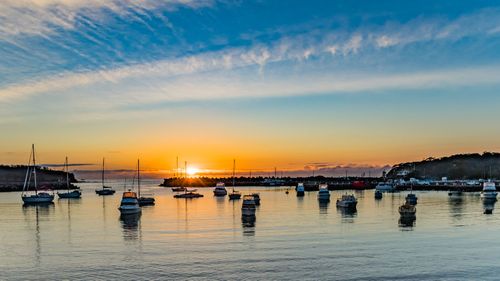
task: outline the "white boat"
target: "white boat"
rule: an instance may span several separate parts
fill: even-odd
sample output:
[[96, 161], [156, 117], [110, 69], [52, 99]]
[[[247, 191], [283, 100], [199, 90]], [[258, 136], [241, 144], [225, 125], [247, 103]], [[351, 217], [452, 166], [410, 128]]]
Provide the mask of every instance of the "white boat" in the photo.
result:
[[483, 183], [483, 189], [481, 193], [481, 197], [486, 200], [496, 200], [497, 196], [496, 188], [495, 183], [488, 180], [488, 181]]
[[376, 191], [387, 192], [391, 192], [395, 191], [395, 187], [394, 184], [386, 182], [381, 182], [377, 184], [375, 189]]
[[[30, 156], [26, 175], [21, 196], [22, 199], [25, 204], [45, 204], [52, 203], [54, 199], [54, 195], [47, 192], [39, 192], [38, 189], [36, 173], [36, 166], [35, 149], [33, 143]], [[30, 184], [32, 175], [33, 176], [34, 188], [34, 194], [29, 194], [28, 192], [30, 188]]]
[[227, 195], [227, 191], [225, 187], [225, 184], [221, 182], [217, 183], [215, 188], [213, 192], [214, 192], [214, 196], [221, 197]]
[[60, 199], [77, 199], [81, 198], [81, 191], [76, 189], [70, 191], [69, 175], [68, 166], [68, 159], [66, 156], [65, 163], [66, 183], [67, 191], [63, 193], [64, 192], [59, 192], [57, 193]]
[[298, 197], [304, 196], [305, 192], [305, 190], [304, 183], [298, 183], [296, 188], [296, 192]]
[[357, 205], [357, 200], [354, 195], [349, 195], [345, 194], [347, 195], [342, 195], [342, 197], [338, 199], [337, 200], [336, 205], [337, 207], [346, 208], [355, 209]]
[[330, 193], [328, 189], [328, 185], [326, 184], [321, 184], [319, 185], [318, 200], [321, 201], [329, 201], [330, 199]]
[[122, 215], [137, 214], [141, 212], [141, 208], [138, 201], [137, 194], [131, 191], [127, 191], [123, 193], [122, 198], [120, 205], [118, 209], [121, 213]]
[[256, 208], [255, 200], [253, 195], [245, 195], [243, 196], [242, 209], [242, 216], [245, 217], [253, 217], [255, 216]]

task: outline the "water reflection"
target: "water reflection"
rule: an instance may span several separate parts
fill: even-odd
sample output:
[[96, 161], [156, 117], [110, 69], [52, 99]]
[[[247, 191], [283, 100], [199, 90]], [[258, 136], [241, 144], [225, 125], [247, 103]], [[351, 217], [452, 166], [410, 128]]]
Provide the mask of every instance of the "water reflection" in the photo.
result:
[[49, 217], [53, 213], [54, 209], [54, 203], [49, 203], [47, 204], [23, 204], [23, 209], [22, 207], [24, 218], [25, 216], [25, 221], [30, 222], [34, 219], [34, 230], [35, 252], [34, 254], [36, 265], [40, 265], [40, 262], [42, 250], [41, 245], [42, 245], [41, 240], [41, 228], [40, 230], [41, 222], [45, 218]]
[[462, 197], [454, 196], [450, 196], [448, 200], [449, 209], [449, 213], [451, 217], [454, 221], [456, 220], [457, 222], [461, 220], [463, 215], [464, 209], [464, 201]]
[[402, 231], [411, 231], [415, 225], [416, 223], [416, 217], [400, 217], [398, 224]]
[[342, 222], [345, 223], [354, 223], [355, 220], [354, 220], [357, 216], [357, 209], [355, 208], [347, 208], [337, 207], [337, 212], [340, 212], [342, 218]]
[[243, 234], [245, 236], [254, 236], [255, 234], [255, 228], [256, 216], [242, 216], [241, 219], [242, 220]]
[[120, 219], [123, 230], [123, 236], [124, 240], [138, 240], [139, 236], [140, 222], [141, 213], [137, 213], [139, 214], [134, 214], [120, 215]]
[[494, 209], [494, 206], [496, 202], [496, 200], [485, 200], [487, 199], [483, 200], [483, 213], [486, 214], [492, 214]]
[[318, 201], [319, 205], [319, 210], [320, 214], [327, 214], [328, 212], [328, 208], [330, 203], [329, 199], [328, 201], [324, 200], [320, 200]]

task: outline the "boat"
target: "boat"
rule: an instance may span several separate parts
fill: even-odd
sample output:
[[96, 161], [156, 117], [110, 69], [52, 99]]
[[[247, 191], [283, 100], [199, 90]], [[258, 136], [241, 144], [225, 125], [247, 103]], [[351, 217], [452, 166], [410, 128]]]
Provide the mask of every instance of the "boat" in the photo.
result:
[[243, 196], [242, 211], [242, 217], [255, 217], [256, 207], [255, 201], [253, 195], [245, 195]]
[[406, 203], [405, 204], [399, 207], [399, 212], [401, 217], [408, 218], [414, 218], [416, 215], [416, 207], [413, 205]]
[[[36, 167], [35, 148], [33, 143], [32, 148], [30, 155], [29, 161], [22, 192], [21, 196], [22, 200], [25, 204], [48, 204], [53, 203], [54, 198], [54, 194], [49, 193], [51, 189], [45, 187], [45, 191], [39, 192], [38, 190], [38, 186], [36, 174]], [[34, 188], [34, 194], [28, 194], [29, 189], [32, 176], [33, 176]]]
[[416, 195], [412, 193], [409, 193], [406, 197], [406, 199], [405, 197], [406, 203], [407, 203], [411, 205], [416, 205], [418, 199]]
[[136, 193], [129, 190], [130, 191], [123, 192], [122, 199], [120, 205], [118, 209], [121, 213], [123, 215], [128, 215], [137, 214], [141, 212], [141, 208]]
[[174, 198], [196, 198], [203, 197], [203, 195], [198, 193], [192, 192], [187, 192], [187, 191], [184, 193], [174, 195]]
[[221, 182], [219, 182], [218, 184], [217, 182], [215, 189], [213, 190], [214, 196], [218, 197], [222, 197], [227, 195], [227, 191], [225, 187], [225, 184]]
[[376, 190], [374, 194], [375, 199], [382, 199], [383, 195], [383, 194], [380, 190]]
[[104, 168], [105, 160], [103, 157], [102, 168], [102, 187], [101, 189], [97, 189], [95, 190], [96, 194], [100, 195], [101, 196], [111, 195], [115, 194], [115, 190], [108, 186], [105, 186], [104, 179], [105, 170]]
[[239, 191], [235, 191], [234, 186], [235, 188], [235, 160], [233, 160], [233, 183], [232, 192], [227, 196], [229, 196], [229, 200], [237, 200], [241, 198], [241, 193]]
[[76, 189], [70, 191], [69, 175], [68, 168], [68, 160], [66, 156], [65, 162], [65, 166], [64, 164], [66, 176], [66, 182], [67, 192], [61, 193], [63, 192], [59, 192], [57, 193], [60, 199], [76, 199], [81, 198], [81, 191]]
[[260, 195], [259, 193], [252, 193], [251, 195], [254, 197], [255, 205], [260, 206], [260, 200], [261, 202]]
[[449, 191], [448, 196], [450, 196], [452, 198], [458, 198], [462, 196], [463, 195], [463, 191], [459, 190], [454, 190], [456, 191]]
[[328, 189], [328, 185], [326, 184], [321, 184], [319, 185], [318, 200], [321, 201], [329, 201], [330, 199], [330, 193]]
[[156, 198], [152, 197], [141, 196], [140, 176], [140, 163], [138, 158], [137, 163], [137, 175], [138, 193], [138, 201], [140, 206], [155, 205], [155, 199]]
[[489, 181], [483, 183], [483, 189], [481, 193], [481, 197], [485, 200], [492, 200], [496, 201], [497, 195], [495, 183], [490, 180], [487, 180]]
[[346, 194], [341, 197], [342, 198], [337, 199], [336, 204], [337, 207], [344, 208], [355, 209], [357, 205], [357, 201], [354, 195], [350, 195]]
[[377, 184], [375, 188], [376, 191], [387, 192], [393, 192], [395, 191], [395, 187], [394, 184], [387, 182], [381, 182]]
[[304, 196], [305, 192], [304, 183], [298, 183], [296, 189], [296, 193], [297, 197], [301, 197]]
[[172, 191], [175, 192], [185, 192], [186, 190], [186, 188], [184, 187], [172, 187]]

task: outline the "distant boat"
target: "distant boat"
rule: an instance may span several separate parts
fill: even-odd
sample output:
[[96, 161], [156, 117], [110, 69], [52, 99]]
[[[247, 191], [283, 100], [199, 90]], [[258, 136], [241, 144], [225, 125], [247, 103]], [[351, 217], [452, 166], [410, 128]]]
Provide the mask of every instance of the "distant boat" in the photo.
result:
[[458, 198], [462, 197], [463, 193], [461, 190], [457, 190], [453, 191], [451, 191], [447, 194], [452, 198]]
[[69, 175], [68, 168], [68, 159], [66, 156], [65, 162], [65, 166], [64, 164], [66, 176], [66, 182], [67, 192], [61, 193], [63, 192], [59, 192], [57, 193], [60, 199], [77, 199], [81, 198], [81, 191], [76, 189], [70, 191]]
[[233, 173], [232, 178], [233, 182], [232, 191], [229, 195], [229, 200], [237, 200], [241, 198], [241, 193], [239, 191], [235, 191], [234, 186], [235, 188], [235, 160], [233, 160]]
[[304, 183], [298, 183], [296, 189], [296, 196], [299, 197], [300, 197], [304, 196], [305, 192]]
[[483, 183], [483, 189], [481, 195], [481, 197], [485, 200], [495, 200], [496, 202], [497, 196], [496, 187], [494, 182], [491, 182], [491, 180], [487, 180], [489, 181]]
[[255, 201], [253, 195], [245, 195], [243, 196], [242, 211], [242, 217], [255, 217], [256, 207]]
[[375, 199], [382, 199], [383, 195], [383, 194], [380, 190], [376, 190], [374, 194]]
[[184, 187], [172, 187], [172, 191], [175, 192], [185, 192], [186, 190], [186, 188]]
[[346, 194], [341, 197], [342, 198], [337, 199], [336, 204], [337, 207], [343, 208], [356, 209], [357, 203], [357, 201], [354, 195], [348, 195]]
[[140, 174], [140, 167], [139, 158], [137, 161], [137, 174], [138, 192], [138, 201], [140, 206], [153, 205], [155, 205], [155, 198], [151, 197], [141, 196]]
[[412, 205], [416, 205], [418, 199], [416, 195], [412, 193], [409, 193], [406, 197], [405, 199], [406, 203]]
[[[196, 190], [197, 189], [192, 189], [190, 190], [187, 188], [182, 187], [184, 188], [184, 193], [174, 195], [174, 198], [186, 198], [184, 199], [198, 198], [203, 197], [203, 195], [195, 192]], [[187, 171], [187, 162], [185, 162], [185, 171]]]
[[218, 184], [217, 182], [215, 189], [213, 190], [214, 196], [218, 197], [222, 197], [227, 195], [227, 191], [223, 182], [219, 182]]
[[136, 193], [129, 190], [130, 191], [123, 192], [122, 198], [121, 201], [119, 208], [118, 208], [122, 215], [128, 215], [137, 214], [141, 212], [141, 208]]
[[394, 184], [387, 182], [381, 182], [377, 184], [375, 189], [378, 191], [385, 192], [393, 192], [395, 191], [395, 187]]
[[319, 185], [318, 200], [321, 201], [330, 201], [330, 193], [328, 189], [328, 185], [326, 184], [321, 184]]
[[115, 190], [108, 186], [105, 186], [104, 180], [105, 170], [104, 168], [105, 160], [103, 157], [102, 168], [102, 178], [101, 176], [102, 182], [102, 189], [97, 189], [95, 190], [96, 194], [101, 195], [99, 196], [111, 195], [115, 194]]
[[[36, 167], [35, 148], [33, 143], [28, 165], [27, 172], [25, 178], [23, 189], [21, 196], [22, 199], [25, 204], [45, 204], [52, 203], [54, 198], [54, 193], [51, 194], [47, 192], [38, 192], [38, 186], [36, 174]], [[34, 194], [28, 194], [28, 192], [32, 175], [34, 182]]]
[[399, 212], [401, 217], [404, 218], [414, 218], [416, 215], [416, 207], [413, 205], [406, 203], [405, 204], [399, 207]]

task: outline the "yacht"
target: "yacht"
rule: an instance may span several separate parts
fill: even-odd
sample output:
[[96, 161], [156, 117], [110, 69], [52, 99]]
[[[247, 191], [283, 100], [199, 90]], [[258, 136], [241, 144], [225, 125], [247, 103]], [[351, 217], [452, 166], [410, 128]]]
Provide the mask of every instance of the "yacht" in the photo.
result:
[[155, 198], [153, 197], [141, 196], [140, 174], [140, 167], [139, 158], [137, 161], [137, 175], [138, 193], [138, 201], [140, 206], [146, 206], [155, 205]]
[[304, 196], [305, 192], [304, 184], [302, 183], [298, 183], [296, 189], [296, 193], [297, 197], [301, 197]]
[[488, 180], [488, 181], [483, 183], [483, 189], [481, 193], [481, 197], [486, 200], [496, 200], [497, 195], [495, 183]]
[[337, 207], [346, 208], [355, 209], [357, 205], [357, 201], [354, 195], [348, 195], [346, 194], [341, 197], [342, 198], [337, 199], [336, 204]]
[[174, 198], [189, 198], [187, 199], [194, 198], [198, 198], [203, 197], [203, 195], [195, 192], [198, 190], [194, 189], [190, 189], [186, 188], [184, 193], [174, 195]]
[[254, 197], [255, 205], [260, 206], [260, 194], [258, 193], [252, 193], [251, 195]]
[[186, 188], [184, 187], [173, 187], [171, 188], [173, 192], [185, 192], [186, 190]]
[[376, 190], [374, 194], [375, 199], [382, 199], [383, 195], [383, 194], [380, 190]]
[[395, 191], [395, 187], [394, 184], [387, 182], [381, 182], [377, 184], [375, 189], [378, 191], [385, 192], [393, 192]]
[[138, 201], [136, 193], [129, 190], [123, 193], [122, 198], [120, 205], [121, 206], [117, 209], [121, 212], [122, 215], [126, 215], [137, 214], [141, 212], [141, 208]]
[[321, 184], [319, 185], [318, 200], [321, 201], [329, 201], [330, 199], [330, 193], [328, 189], [328, 185], [326, 184]]
[[[53, 203], [54, 197], [54, 193], [50, 194], [49, 192], [39, 192], [38, 189], [36, 173], [35, 148], [33, 143], [30, 156], [26, 175], [21, 196], [22, 199], [25, 204], [44, 204]], [[34, 188], [34, 194], [28, 194], [30, 186], [31, 179], [33, 176]]]
[[241, 193], [239, 191], [235, 191], [235, 160], [233, 160], [233, 174], [232, 178], [233, 184], [232, 191], [229, 195], [229, 200], [237, 200], [241, 198]]
[[416, 207], [413, 205], [406, 203], [405, 204], [399, 207], [399, 212], [401, 217], [408, 218], [414, 218], [416, 214]]
[[256, 207], [255, 201], [253, 195], [245, 195], [243, 196], [242, 211], [242, 217], [255, 217]]
[[100, 195], [101, 196], [111, 195], [115, 194], [115, 190], [108, 186], [105, 186], [104, 181], [104, 176], [105, 172], [104, 167], [105, 160], [103, 157], [102, 168], [102, 177], [101, 175], [102, 183], [102, 187], [101, 189], [97, 189], [95, 190], [96, 194]]
[[417, 199], [418, 199], [416, 195], [412, 193], [409, 193], [406, 197], [405, 199], [407, 204], [414, 205], [418, 204], [417, 203]]
[[225, 184], [221, 182], [220, 182], [218, 183], [217, 183], [215, 188], [213, 192], [215, 197], [222, 197], [227, 195], [227, 191], [225, 187]]
[[68, 159], [66, 156], [65, 162], [65, 166], [64, 164], [66, 176], [66, 183], [67, 191], [63, 193], [58, 192], [57, 195], [58, 193], [59, 198], [64, 199], [77, 199], [81, 198], [81, 191], [76, 189], [70, 191], [69, 175], [68, 166]]

